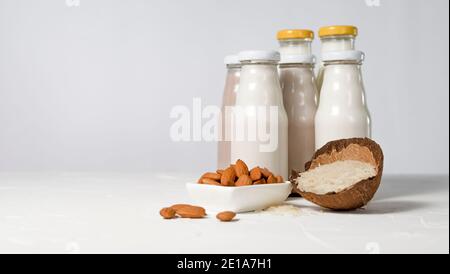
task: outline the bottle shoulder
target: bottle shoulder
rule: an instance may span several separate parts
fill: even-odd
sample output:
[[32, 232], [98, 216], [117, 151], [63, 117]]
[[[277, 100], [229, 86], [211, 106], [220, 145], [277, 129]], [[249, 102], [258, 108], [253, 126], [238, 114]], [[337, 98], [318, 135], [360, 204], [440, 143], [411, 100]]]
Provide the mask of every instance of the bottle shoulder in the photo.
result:
[[356, 107], [345, 107], [337, 105], [330, 107], [322, 105], [319, 105], [318, 109], [317, 107], [316, 117], [326, 117], [326, 119], [340, 119], [343, 117], [347, 118], [351, 120], [362, 119], [370, 119], [371, 116], [368, 107], [365, 105], [360, 105]]

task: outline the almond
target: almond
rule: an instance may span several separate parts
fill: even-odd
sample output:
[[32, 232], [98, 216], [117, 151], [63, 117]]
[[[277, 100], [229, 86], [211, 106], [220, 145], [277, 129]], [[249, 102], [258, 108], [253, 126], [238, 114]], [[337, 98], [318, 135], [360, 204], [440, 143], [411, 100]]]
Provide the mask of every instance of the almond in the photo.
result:
[[203, 174], [200, 179], [206, 178], [218, 181], [221, 179], [221, 175], [216, 173], [210, 172], [206, 172], [208, 173]]
[[262, 178], [262, 176], [261, 169], [258, 167], [253, 168], [250, 172], [250, 176], [253, 181], [256, 181]]
[[272, 175], [274, 175], [266, 168], [265, 168], [261, 169], [261, 171], [262, 175], [266, 178], [268, 178]]
[[240, 160], [237, 160], [234, 168], [237, 176], [240, 177], [243, 175], [249, 175], [249, 170], [247, 165], [243, 161], [239, 159]]
[[272, 184], [277, 183], [277, 179], [272, 175], [270, 175], [267, 180], [267, 184]]
[[173, 205], [169, 208], [171, 208], [176, 211], [177, 211], [182, 208], [191, 206], [188, 204], [176, 204], [174, 205]]
[[165, 219], [170, 219], [175, 218], [176, 214], [176, 211], [172, 208], [168, 207], [170, 208], [164, 208], [160, 210], [160, 215]]
[[256, 185], [266, 184], [267, 183], [265, 179], [263, 178], [262, 178], [259, 180], [254, 182], [253, 184]]
[[221, 185], [226, 186], [234, 186], [236, 175], [235, 169], [232, 167], [228, 167], [223, 173], [221, 177]]
[[215, 172], [218, 174], [222, 175], [224, 171], [225, 170], [219, 169]]
[[252, 181], [253, 182], [249, 175], [242, 175], [242, 177], [241, 175], [237, 181], [236, 180], [235, 186], [245, 186], [252, 185]]
[[233, 220], [233, 219], [236, 215], [237, 214], [231, 211], [223, 211], [225, 212], [221, 212], [216, 215], [216, 218], [223, 222], [228, 222]]
[[278, 176], [276, 176], [277, 183], [283, 183], [284, 182], [284, 178], [280, 175]]
[[176, 209], [176, 214], [183, 218], [202, 218], [207, 215], [206, 214], [205, 209], [201, 207], [189, 205], [181, 207], [177, 210]]
[[220, 184], [219, 182], [212, 179], [207, 178], [203, 178], [201, 181], [202, 184], [211, 185], [221, 186], [221, 182]]

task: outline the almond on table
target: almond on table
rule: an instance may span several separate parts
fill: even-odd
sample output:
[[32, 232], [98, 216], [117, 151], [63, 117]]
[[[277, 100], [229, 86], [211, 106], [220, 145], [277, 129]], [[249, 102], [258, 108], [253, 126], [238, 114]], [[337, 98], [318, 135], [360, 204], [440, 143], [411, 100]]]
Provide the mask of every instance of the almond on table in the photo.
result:
[[206, 212], [204, 208], [196, 206], [184, 206], [186, 207], [182, 207], [177, 210], [176, 213], [178, 215], [182, 218], [202, 218], [206, 216]]
[[[173, 219], [178, 217], [178, 216], [182, 218], [199, 219], [203, 218], [208, 215], [203, 207], [186, 204], [176, 204], [169, 207], [162, 208], [159, 213], [165, 219]], [[225, 211], [217, 214], [216, 218], [222, 222], [229, 222], [233, 220], [237, 213], [230, 211]]]
[[176, 211], [172, 208], [168, 207], [170, 208], [164, 208], [160, 210], [160, 215], [165, 219], [171, 219], [176, 217]]
[[191, 205], [188, 204], [175, 204], [169, 207], [173, 209], [176, 211], [180, 209], [181, 208], [186, 207]]
[[173, 219], [177, 217], [178, 216], [182, 218], [194, 218], [192, 219], [202, 218], [206, 216], [206, 212], [204, 208], [187, 204], [176, 204], [169, 207], [164, 208], [160, 210], [160, 215], [165, 219]]
[[233, 220], [236, 215], [236, 213], [231, 211], [223, 211], [225, 212], [221, 212], [216, 215], [216, 218], [223, 222], [229, 222]]

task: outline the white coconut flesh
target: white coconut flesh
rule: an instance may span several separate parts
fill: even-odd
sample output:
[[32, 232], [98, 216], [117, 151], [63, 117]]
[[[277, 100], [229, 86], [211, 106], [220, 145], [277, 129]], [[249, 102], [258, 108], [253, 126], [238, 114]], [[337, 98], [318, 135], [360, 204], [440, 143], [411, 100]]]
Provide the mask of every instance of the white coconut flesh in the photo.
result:
[[300, 191], [304, 192], [308, 192], [320, 195], [338, 193], [350, 188], [359, 182], [376, 176], [377, 172], [376, 167], [372, 164], [365, 162], [353, 160], [345, 160], [341, 161], [337, 161], [329, 164], [321, 165], [315, 168], [300, 174], [300, 175], [297, 179], [297, 186]]

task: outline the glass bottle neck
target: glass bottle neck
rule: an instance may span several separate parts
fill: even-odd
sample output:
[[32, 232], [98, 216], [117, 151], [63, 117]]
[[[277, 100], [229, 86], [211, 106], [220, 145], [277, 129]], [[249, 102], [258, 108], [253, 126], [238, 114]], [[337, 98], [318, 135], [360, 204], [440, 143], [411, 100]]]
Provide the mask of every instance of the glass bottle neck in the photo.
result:
[[313, 70], [315, 66], [314, 64], [298, 63], [282, 63], [284, 64], [280, 64], [279, 67], [281, 69], [296, 68], [300, 68]]
[[227, 70], [241, 70], [242, 66], [241, 64], [230, 64], [226, 65]]
[[349, 60], [342, 60], [340, 61], [324, 61], [323, 64], [325, 67], [336, 66], [343, 65], [350, 66], [354, 66], [361, 67], [363, 63], [361, 62], [363, 61]]
[[257, 77], [259, 73], [262, 76], [267, 73], [272, 73], [273, 71], [277, 71], [277, 67], [278, 63], [277, 62], [269, 61], [243, 61], [242, 64], [241, 75], [248, 74], [253, 75], [251, 76]]
[[341, 51], [354, 50], [355, 48], [355, 37], [353, 36], [329, 36], [331, 37], [327, 37], [321, 38], [321, 52], [324, 53], [336, 51]]
[[292, 39], [288, 40], [283, 40], [279, 41], [280, 48], [279, 49], [281, 56], [286, 55], [311, 55], [312, 53], [311, 45], [312, 41], [311, 39]]

